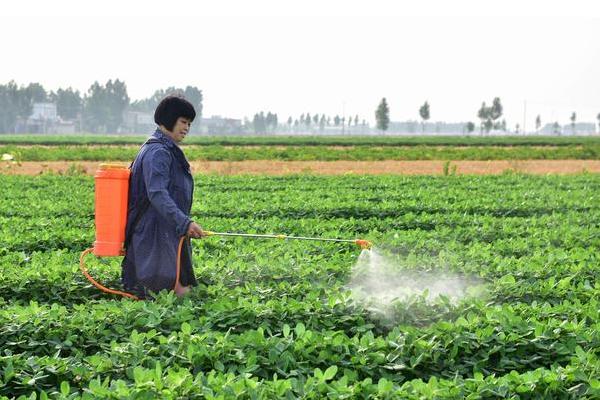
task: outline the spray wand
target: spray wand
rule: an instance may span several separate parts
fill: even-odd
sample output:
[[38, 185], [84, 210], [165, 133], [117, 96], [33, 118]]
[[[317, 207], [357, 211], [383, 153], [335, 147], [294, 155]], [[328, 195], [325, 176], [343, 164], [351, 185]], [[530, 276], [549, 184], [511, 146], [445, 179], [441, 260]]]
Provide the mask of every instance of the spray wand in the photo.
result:
[[313, 237], [291, 236], [279, 234], [280, 235], [268, 234], [253, 234], [239, 233], [221, 232], [203, 231], [208, 236], [221, 236], [236, 237], [259, 238], [280, 239], [305, 240], [320, 241], [341, 242], [354, 243], [362, 249], [371, 249], [372, 243], [366, 240], [362, 239], [346, 239], [324, 238]]

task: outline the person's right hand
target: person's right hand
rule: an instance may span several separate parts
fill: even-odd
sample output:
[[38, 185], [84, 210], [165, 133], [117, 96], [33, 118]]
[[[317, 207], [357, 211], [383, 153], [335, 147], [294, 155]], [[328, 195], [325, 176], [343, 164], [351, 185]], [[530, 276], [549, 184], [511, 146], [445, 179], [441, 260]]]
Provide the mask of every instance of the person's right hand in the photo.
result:
[[192, 238], [200, 238], [205, 237], [207, 236], [199, 225], [193, 221], [192, 221], [189, 226], [188, 228], [187, 235]]

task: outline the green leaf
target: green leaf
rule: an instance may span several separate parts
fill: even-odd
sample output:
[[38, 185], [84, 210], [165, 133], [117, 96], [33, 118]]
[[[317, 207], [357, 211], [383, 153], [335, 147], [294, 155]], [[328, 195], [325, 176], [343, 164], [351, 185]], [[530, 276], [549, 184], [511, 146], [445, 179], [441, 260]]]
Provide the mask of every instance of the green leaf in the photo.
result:
[[163, 386], [162, 375], [162, 369], [160, 361], [157, 361], [155, 367], [155, 373], [154, 380], [155, 386], [159, 391], [162, 390]]
[[306, 329], [303, 323], [302, 324], [301, 322], [297, 324], [294, 330], [295, 330], [296, 336], [300, 338], [301, 337], [303, 336], [306, 330]]
[[191, 327], [188, 322], [183, 322], [181, 325], [181, 332], [187, 335], [191, 334]]
[[284, 324], [283, 329], [283, 335], [286, 339], [289, 336], [290, 332], [290, 328], [288, 324]]
[[390, 393], [393, 389], [393, 383], [385, 378], [380, 378], [377, 385], [377, 389], [379, 394], [385, 394]]
[[68, 396], [70, 393], [70, 386], [68, 381], [62, 381], [60, 385], [60, 391], [63, 396]]
[[324, 375], [324, 380], [328, 381], [334, 378], [338, 370], [338, 367], [334, 365], [326, 369], [326, 370], [323, 375]]
[[499, 284], [506, 285], [511, 285], [516, 283], [516, 281], [513, 275], [509, 274], [502, 276], [498, 281]]

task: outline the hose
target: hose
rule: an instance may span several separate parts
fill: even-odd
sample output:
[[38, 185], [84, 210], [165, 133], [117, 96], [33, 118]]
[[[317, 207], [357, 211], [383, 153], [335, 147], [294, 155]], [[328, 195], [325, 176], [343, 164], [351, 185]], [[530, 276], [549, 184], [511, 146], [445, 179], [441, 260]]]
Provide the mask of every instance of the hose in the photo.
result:
[[[208, 236], [231, 236], [257, 238], [272, 238], [283, 239], [306, 240], [319, 241], [342, 242], [353, 243], [363, 249], [371, 249], [372, 243], [363, 239], [336, 239], [326, 238], [306, 237], [282, 235], [271, 235], [249, 234], [239, 233], [221, 232], [203, 231]], [[138, 297], [132, 294], [125, 292], [108, 288], [104, 286], [92, 278], [87, 271], [84, 261], [85, 256], [94, 250], [93, 248], [88, 248], [81, 253], [80, 260], [80, 269], [88, 280], [95, 286], [102, 291], [111, 294], [119, 295], [136, 300], [140, 300]], [[177, 252], [176, 271], [176, 277], [173, 289], [175, 291], [180, 278], [180, 267], [182, 246], [186, 236], [182, 236], [180, 239]]]
[[[81, 253], [80, 260], [80, 268], [85, 277], [95, 286], [102, 291], [106, 293], [118, 295], [135, 300], [141, 300], [140, 298], [130, 293], [125, 292], [108, 288], [104, 286], [95, 280], [88, 272], [84, 262], [85, 256], [94, 250], [94, 248], [88, 248]], [[181, 252], [184, 240], [186, 236], [182, 236], [179, 242], [177, 254], [176, 269], [176, 277], [175, 284], [173, 290], [177, 287], [177, 283], [179, 282], [180, 274]]]

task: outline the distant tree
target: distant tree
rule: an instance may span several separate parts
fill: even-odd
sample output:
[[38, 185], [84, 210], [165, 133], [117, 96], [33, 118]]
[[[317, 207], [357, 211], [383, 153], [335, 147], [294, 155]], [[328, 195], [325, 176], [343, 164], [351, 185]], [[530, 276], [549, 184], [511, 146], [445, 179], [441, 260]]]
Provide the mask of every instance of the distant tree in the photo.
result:
[[196, 112], [196, 116], [195, 121], [199, 121], [202, 117], [203, 113], [203, 96], [202, 91], [198, 88], [194, 86], [186, 86], [183, 92], [184, 97], [194, 106]]
[[463, 131], [463, 133], [466, 129], [467, 133], [473, 133], [473, 132], [475, 129], [475, 125], [473, 122], [469, 121], [464, 126]]
[[354, 125], [357, 126], [358, 126], [359, 122], [359, 120], [358, 115], [355, 115], [354, 121]]
[[308, 113], [306, 113], [306, 116], [304, 121], [307, 128], [310, 127], [312, 119], [311, 120], [311, 115]]
[[570, 118], [571, 122], [572, 134], [575, 134], [576, 117], [576, 113], [574, 112], [573, 112]]
[[105, 104], [105, 91], [102, 85], [100, 85], [96, 80], [90, 87], [84, 99], [84, 119], [86, 128], [92, 131], [97, 132], [105, 128], [107, 118], [108, 110]]
[[598, 113], [597, 117], [598, 123], [599, 131], [600, 133], [600, 113]]
[[293, 121], [291, 116], [289, 116], [287, 121], [287, 125], [290, 126], [293, 124]]
[[493, 99], [493, 102], [491, 110], [491, 119], [495, 121], [502, 116], [503, 112], [503, 107], [501, 104], [500, 98], [497, 97]]
[[259, 133], [260, 125], [259, 118], [259, 114], [257, 113], [255, 113], [253, 117], [252, 124], [252, 128], [253, 126], [254, 133]]
[[515, 127], [515, 134], [519, 134], [520, 130], [520, 125], [517, 123]]
[[265, 124], [266, 130], [271, 132], [276, 130], [278, 125], [278, 119], [276, 114], [269, 112], [268, 112], [266, 116]]
[[340, 125], [341, 119], [337, 114], [334, 118], [334, 126], [336, 126], [336, 127]]
[[477, 116], [481, 121], [481, 131], [485, 130], [486, 133], [488, 133], [493, 129], [500, 129], [502, 125], [496, 121], [503, 115], [503, 108], [501, 104], [500, 98], [497, 97], [493, 99], [492, 107], [487, 107], [485, 102], [483, 102], [481, 107], [478, 112]]
[[106, 126], [109, 132], [116, 132], [118, 128], [122, 123], [123, 119], [123, 113], [129, 104], [130, 99], [127, 93], [126, 83], [117, 79], [114, 82], [110, 80], [106, 83], [105, 87], [106, 93], [105, 102], [108, 109], [108, 113], [106, 122]]
[[14, 133], [16, 121], [18, 116], [18, 103], [19, 89], [17, 83], [11, 80], [11, 81], [4, 85], [0, 85], [0, 133]]
[[327, 118], [326, 122], [327, 126], [330, 126], [331, 124], [331, 117], [329, 116], [327, 116]]
[[425, 122], [430, 118], [430, 107], [427, 101], [420, 107], [419, 112], [420, 116], [422, 120], [422, 133], [424, 133], [425, 126]]
[[540, 132], [539, 131], [541, 127], [541, 119], [540, 115], [537, 115], [536, 120], [535, 119], [536, 132]]
[[385, 131], [388, 129], [389, 123], [389, 108], [386, 99], [382, 97], [382, 99], [376, 110], [375, 114], [377, 130]]
[[319, 115], [317, 114], [316, 113], [313, 117], [313, 121], [314, 125], [317, 125], [319, 122]]
[[71, 120], [76, 119], [81, 111], [82, 105], [82, 99], [79, 91], [74, 90], [70, 87], [63, 90], [62, 88], [58, 89], [56, 93], [53, 96], [56, 103], [57, 109], [57, 114], [63, 119], [67, 120]]
[[117, 79], [116, 81], [109, 80], [104, 86], [96, 82], [91, 85], [84, 100], [84, 117], [87, 128], [93, 131], [112, 132], [116, 132], [118, 128], [122, 123], [123, 113], [129, 104], [129, 98], [125, 83]]
[[41, 84], [37, 83], [31, 83], [26, 87], [24, 89], [25, 94], [26, 92], [26, 96], [32, 104], [36, 102], [44, 102], [48, 101], [48, 96], [46, 91]]
[[561, 128], [558, 122], [556, 121], [553, 125], [553, 133], [557, 135], [560, 135], [561, 133]]
[[487, 107], [485, 102], [483, 102], [477, 114], [477, 116], [480, 120], [480, 133], [484, 133], [483, 132], [485, 126], [485, 123], [488, 118], [489, 108]]
[[253, 128], [255, 133], [258, 134], [262, 134], [266, 133], [267, 128], [265, 114], [264, 116], [264, 112], [261, 111], [261, 112], [254, 115], [252, 125], [253, 123]]
[[304, 125], [305, 121], [305, 117], [304, 114], [301, 114], [299, 121], [300, 124]]
[[152, 96], [148, 98], [140, 100], [137, 100], [131, 103], [130, 109], [136, 111], [141, 111], [149, 113], [153, 113], [160, 101], [168, 95], [177, 95], [182, 96], [188, 100], [194, 106], [196, 113], [196, 117], [195, 121], [200, 121], [203, 109], [203, 95], [201, 90], [194, 86], [188, 86], [184, 88], [169, 87], [166, 89], [162, 89], [156, 90]]
[[320, 119], [319, 122], [319, 127], [320, 131], [323, 131], [325, 127], [326, 123], [326, 118], [324, 114], [322, 114]]
[[17, 116], [26, 119], [32, 114], [34, 103], [45, 102], [48, 100], [47, 93], [41, 84], [37, 83], [30, 83], [29, 85], [18, 88], [16, 95], [13, 101], [15, 101], [17, 109]]
[[507, 123], [505, 119], [503, 119], [500, 124], [500, 129], [504, 132], [508, 131], [507, 130]]

